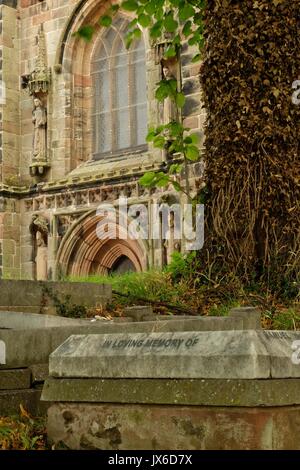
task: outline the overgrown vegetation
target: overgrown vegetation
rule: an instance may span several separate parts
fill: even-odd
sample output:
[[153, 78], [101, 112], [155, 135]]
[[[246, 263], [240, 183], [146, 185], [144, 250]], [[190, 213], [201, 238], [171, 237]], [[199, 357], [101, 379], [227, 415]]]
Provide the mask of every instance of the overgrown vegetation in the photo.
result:
[[262, 311], [262, 323], [265, 328], [276, 329], [300, 329], [300, 291], [298, 286], [298, 295], [291, 298], [286, 297], [284, 302], [279, 301], [277, 297], [270, 291], [261, 288], [254, 283], [246, 285], [233, 275], [225, 284], [212, 283], [205, 274], [201, 273], [200, 268], [195, 271], [196, 254], [191, 253], [185, 256], [174, 252], [172, 263], [162, 271], [152, 271], [140, 273], [127, 273], [122, 275], [102, 276], [94, 276], [83, 278], [73, 278], [69, 280], [103, 283], [111, 283], [114, 294], [113, 301], [104, 309], [92, 309], [88, 310], [88, 316], [101, 315], [108, 317], [124, 315], [124, 306], [151, 303], [154, 310], [157, 314], [179, 314], [161, 303], [167, 303], [184, 308], [183, 313], [220, 316], [227, 315], [231, 308], [244, 305], [255, 305]]
[[[226, 285], [234, 275], [247, 287], [252, 281], [281, 297], [297, 295], [297, 282], [299, 285], [300, 247], [300, 174], [299, 155], [300, 107], [291, 102], [292, 84], [297, 77], [300, 66], [300, 41], [298, 33], [299, 11], [297, 3], [289, 0], [246, 0], [242, 2], [235, 0], [125, 0], [120, 7], [135, 13], [128, 36], [128, 45], [141, 34], [140, 27], [146, 27], [154, 44], [164, 44], [164, 60], [178, 57], [183, 43], [199, 47], [193, 61], [202, 59], [200, 78], [202, 83], [204, 106], [207, 112], [205, 149], [206, 187], [199, 196], [206, 205], [206, 237], [204, 250], [199, 254], [202, 261], [202, 272], [211, 282]], [[156, 147], [165, 148], [171, 144], [168, 150], [181, 153], [185, 161], [198, 159], [197, 147], [178, 119], [149, 131], [148, 139]], [[158, 83], [156, 97], [160, 102], [170, 98], [179, 109], [185, 104], [179, 83], [164, 78]], [[139, 181], [146, 186], [166, 186], [171, 183], [179, 191], [184, 190], [171, 175], [181, 171], [180, 165], [175, 168], [171, 165], [168, 173], [148, 173]], [[115, 5], [100, 21], [101, 26], [110, 26], [112, 15], [120, 8]]]
[[300, 251], [300, 172], [299, 155], [300, 107], [293, 104], [291, 98], [293, 81], [298, 77], [300, 65], [298, 24], [299, 20], [299, 4], [288, 0], [226, 1], [209, 0], [205, 12], [204, 35], [205, 39], [204, 60], [201, 70], [204, 103], [207, 113], [205, 154], [207, 186], [206, 214], [210, 238], [206, 242], [206, 247], [214, 264], [212, 272], [215, 279], [234, 271], [247, 285], [251, 280], [282, 297], [297, 295], [297, 287], [294, 283], [299, 283]]
[[57, 295], [53, 289], [46, 285], [43, 285], [43, 291], [44, 305], [46, 305], [49, 298], [52, 301], [58, 315], [66, 317], [77, 318], [81, 318], [87, 316], [87, 308], [83, 305], [75, 304], [71, 302], [71, 295], [64, 295], [60, 297]]

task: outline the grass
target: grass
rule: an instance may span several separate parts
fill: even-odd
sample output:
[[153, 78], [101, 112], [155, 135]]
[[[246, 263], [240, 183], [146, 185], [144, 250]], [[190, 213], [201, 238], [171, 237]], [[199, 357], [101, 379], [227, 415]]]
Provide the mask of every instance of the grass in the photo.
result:
[[[203, 283], [194, 287], [190, 275], [188, 279], [176, 275], [175, 279], [169, 269], [163, 271], [151, 271], [140, 273], [127, 273], [122, 275], [100, 276], [94, 276], [68, 279], [74, 281], [112, 284], [113, 291], [123, 294], [123, 296], [113, 294], [113, 300], [105, 312], [91, 310], [89, 315], [102, 314], [109, 316], [122, 316], [125, 306], [136, 304], [146, 304], [148, 300], [157, 302], [153, 307], [156, 314], [174, 314], [175, 312], [168, 308], [160, 306], [159, 302], [164, 302], [190, 309], [200, 315], [226, 316], [231, 308], [246, 305], [257, 306], [262, 312], [262, 326], [267, 329], [300, 330], [300, 310], [299, 299], [293, 303], [282, 305], [275, 298], [264, 292], [260, 292], [257, 288], [252, 291], [244, 288], [234, 281], [225, 286], [217, 285], [213, 286]], [[146, 299], [141, 302], [137, 299]]]
[[[68, 280], [75, 281], [111, 284], [113, 291], [118, 292], [123, 295], [114, 294], [113, 301], [108, 307], [110, 311], [119, 310], [127, 306], [135, 304], [145, 304], [145, 301], [140, 301], [137, 299], [145, 299], [156, 302], [163, 302], [185, 308], [190, 307], [192, 311], [195, 307], [195, 299], [191, 299], [187, 284], [183, 281], [179, 283], [174, 284], [169, 273], [152, 270], [147, 272], [138, 273], [132, 272], [121, 275], [99, 276], [81, 277], [79, 278], [73, 277]], [[154, 310], [158, 313], [173, 313], [168, 308], [160, 306], [154, 306]]]

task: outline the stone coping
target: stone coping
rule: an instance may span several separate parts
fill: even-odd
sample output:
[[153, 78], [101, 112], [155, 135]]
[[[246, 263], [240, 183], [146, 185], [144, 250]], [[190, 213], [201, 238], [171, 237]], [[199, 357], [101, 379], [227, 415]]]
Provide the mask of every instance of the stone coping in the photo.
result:
[[195, 405], [202, 406], [227, 406], [231, 407], [240, 406], [246, 407], [263, 406], [284, 406], [300, 404], [300, 379], [231, 380], [227, 379], [120, 379], [58, 379], [50, 377], [45, 382], [42, 394], [41, 400], [51, 402], [104, 403], [135, 404]]
[[6, 348], [6, 365], [0, 364], [0, 368], [27, 367], [28, 365], [48, 362], [49, 354], [53, 351], [71, 335], [78, 334], [114, 334], [164, 332], [195, 331], [207, 331], [217, 329], [226, 330], [243, 329], [243, 322], [242, 318], [197, 317], [192, 318], [178, 317], [166, 318], [155, 321], [134, 322], [129, 319], [120, 322], [106, 321], [98, 321], [92, 322], [88, 320], [70, 319], [62, 317], [14, 312], [0, 312], [0, 341], [4, 341]]
[[2, 311], [7, 306], [17, 306], [38, 307], [42, 311], [43, 306], [50, 306], [54, 305], [52, 300], [48, 294], [47, 291], [57, 296], [61, 301], [65, 301], [68, 296], [71, 304], [83, 305], [87, 307], [93, 307], [103, 305], [112, 299], [112, 289], [110, 284], [101, 284], [84, 282], [50, 281], [16, 280], [8, 280], [0, 279], [0, 302]]
[[294, 344], [300, 340], [300, 332], [281, 331], [245, 330], [230, 331], [196, 331], [190, 332], [106, 334], [74, 335], [70, 337], [49, 356], [49, 375], [54, 377], [75, 378], [150, 378], [189, 379], [193, 378], [220, 379], [255, 379], [278, 378], [300, 378], [300, 365], [295, 359]]

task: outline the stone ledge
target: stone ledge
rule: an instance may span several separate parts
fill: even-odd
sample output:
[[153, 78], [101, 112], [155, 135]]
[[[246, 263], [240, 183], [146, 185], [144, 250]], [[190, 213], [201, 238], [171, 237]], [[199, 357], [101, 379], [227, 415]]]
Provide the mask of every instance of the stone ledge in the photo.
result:
[[31, 371], [28, 369], [12, 369], [8, 370], [0, 370], [0, 390], [26, 389], [30, 388], [31, 384]]
[[38, 415], [40, 408], [40, 399], [41, 391], [34, 389], [27, 389], [25, 390], [18, 390], [0, 391], [0, 416], [6, 416], [14, 414], [19, 414], [20, 410], [20, 404], [32, 415]]
[[103, 403], [136, 404], [192, 405], [205, 406], [228, 406], [232, 407], [239, 406], [245, 407], [262, 406], [287, 406], [300, 404], [300, 379], [268, 379], [264, 380], [206, 379], [124, 379], [60, 379], [48, 378], [44, 385], [41, 400], [50, 402]]

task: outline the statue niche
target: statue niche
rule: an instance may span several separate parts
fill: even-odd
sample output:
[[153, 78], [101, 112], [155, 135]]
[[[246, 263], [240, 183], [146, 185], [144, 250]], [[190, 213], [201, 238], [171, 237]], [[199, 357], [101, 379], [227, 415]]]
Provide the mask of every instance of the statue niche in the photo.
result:
[[34, 215], [30, 226], [30, 230], [33, 238], [33, 258], [35, 269], [34, 278], [37, 280], [48, 280], [48, 240], [49, 228], [47, 219], [42, 216]]
[[27, 78], [27, 84], [30, 96], [33, 96], [33, 101], [34, 107], [32, 112], [33, 132], [33, 139], [32, 160], [30, 164], [30, 172], [31, 176], [43, 175], [50, 166], [47, 157], [47, 113], [45, 104], [47, 101], [47, 95], [50, 87], [51, 79], [51, 72], [47, 65], [47, 58], [45, 36], [42, 26], [38, 35], [38, 49], [35, 64], [35, 68]]

